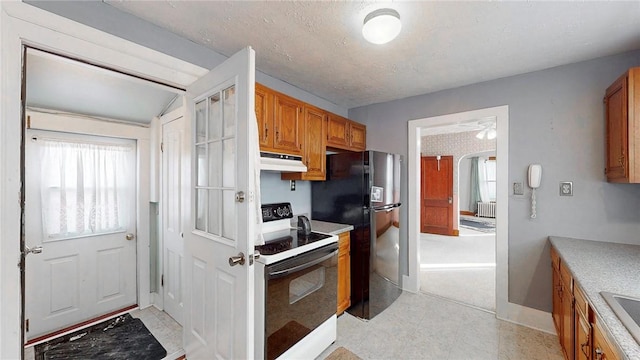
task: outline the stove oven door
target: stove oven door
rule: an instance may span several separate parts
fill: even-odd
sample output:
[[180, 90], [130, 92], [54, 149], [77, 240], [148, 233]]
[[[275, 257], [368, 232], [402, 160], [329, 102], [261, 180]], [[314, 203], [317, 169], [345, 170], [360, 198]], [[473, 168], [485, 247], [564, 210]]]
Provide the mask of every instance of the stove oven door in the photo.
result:
[[265, 358], [270, 360], [278, 357], [336, 313], [337, 299], [337, 244], [334, 243], [267, 266], [265, 273], [266, 280], [265, 309]]

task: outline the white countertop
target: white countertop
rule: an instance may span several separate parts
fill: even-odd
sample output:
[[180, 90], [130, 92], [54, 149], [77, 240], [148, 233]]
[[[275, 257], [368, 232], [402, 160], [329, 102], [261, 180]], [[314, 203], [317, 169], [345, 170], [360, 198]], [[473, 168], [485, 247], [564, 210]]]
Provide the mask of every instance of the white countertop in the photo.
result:
[[621, 244], [550, 236], [549, 240], [559, 254], [562, 260], [586, 295], [590, 304], [595, 310], [611, 338], [628, 359], [640, 359], [640, 345], [632, 336], [600, 294], [603, 291], [636, 297], [640, 297], [640, 245]]
[[312, 231], [329, 234], [336, 235], [349, 231], [353, 230], [355, 228], [351, 225], [327, 222], [316, 220], [310, 220], [311, 224]]

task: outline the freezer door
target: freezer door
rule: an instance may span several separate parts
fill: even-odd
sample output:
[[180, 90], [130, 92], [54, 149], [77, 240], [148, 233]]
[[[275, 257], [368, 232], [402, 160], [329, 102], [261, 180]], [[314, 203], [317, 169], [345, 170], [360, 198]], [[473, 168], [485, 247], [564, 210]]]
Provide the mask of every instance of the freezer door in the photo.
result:
[[379, 208], [388, 205], [400, 202], [400, 167], [402, 159], [401, 155], [374, 151], [370, 151], [369, 157], [371, 178], [370, 203], [372, 208]]

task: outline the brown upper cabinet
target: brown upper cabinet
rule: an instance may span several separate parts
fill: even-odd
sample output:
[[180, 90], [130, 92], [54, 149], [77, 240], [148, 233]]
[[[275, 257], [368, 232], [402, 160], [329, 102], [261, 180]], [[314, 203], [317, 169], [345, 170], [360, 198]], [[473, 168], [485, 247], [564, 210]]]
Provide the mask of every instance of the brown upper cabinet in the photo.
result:
[[635, 67], [630, 69], [607, 88], [604, 99], [606, 124], [606, 162], [605, 173], [609, 182], [630, 183], [640, 183], [640, 67]]
[[260, 147], [261, 151], [269, 151], [290, 154], [299, 156], [303, 154], [303, 146], [304, 126], [303, 111], [304, 103], [295, 99], [267, 88], [257, 83], [255, 89], [256, 96], [255, 105], [258, 124]]
[[366, 147], [366, 126], [323, 110], [268, 88], [256, 82], [255, 89], [255, 108], [258, 126], [260, 150], [302, 156], [304, 162], [308, 169], [306, 173], [281, 173], [282, 180], [326, 180], [326, 148], [330, 148], [350, 151], [363, 151]]
[[327, 131], [327, 145], [328, 147], [352, 151], [363, 151], [366, 147], [366, 127], [363, 125], [334, 114], [329, 114], [327, 122], [328, 122]]
[[320, 109], [305, 104], [304, 111], [305, 128], [303, 161], [307, 167], [307, 173], [281, 173], [281, 179], [286, 180], [325, 180], [326, 176], [326, 130], [327, 124], [326, 120], [327, 116], [325, 112]]

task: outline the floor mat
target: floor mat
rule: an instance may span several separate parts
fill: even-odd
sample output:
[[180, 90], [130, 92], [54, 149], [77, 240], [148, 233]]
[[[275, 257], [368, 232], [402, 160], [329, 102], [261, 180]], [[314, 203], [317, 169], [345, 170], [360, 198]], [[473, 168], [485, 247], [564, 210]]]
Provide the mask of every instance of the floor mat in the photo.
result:
[[361, 360], [361, 358], [347, 349], [343, 347], [339, 347], [326, 357], [325, 360]]
[[134, 318], [126, 314], [95, 325], [35, 346], [35, 360], [74, 359], [96, 359], [123, 360], [127, 359], [158, 360], [164, 358], [167, 352], [146, 327], [140, 319]]
[[485, 232], [495, 232], [495, 224], [476, 221], [473, 221], [464, 219], [460, 219], [460, 226], [474, 230]]

